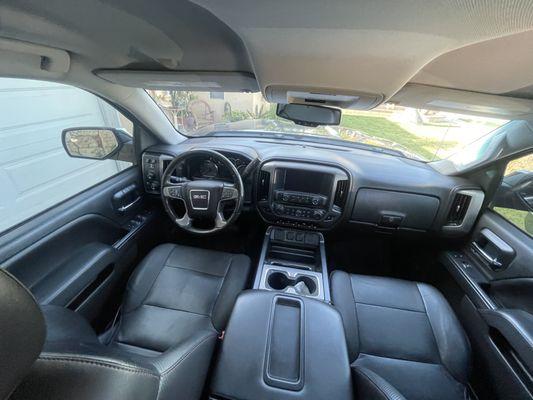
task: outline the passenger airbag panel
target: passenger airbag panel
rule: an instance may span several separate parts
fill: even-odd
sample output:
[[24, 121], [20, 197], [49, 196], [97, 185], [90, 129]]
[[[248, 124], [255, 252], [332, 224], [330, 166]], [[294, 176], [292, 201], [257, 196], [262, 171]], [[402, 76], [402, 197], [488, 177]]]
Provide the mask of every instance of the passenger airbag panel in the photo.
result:
[[403, 228], [421, 230], [430, 230], [438, 210], [440, 202], [438, 198], [426, 195], [401, 192], [377, 189], [363, 188], [358, 191], [351, 217], [352, 221], [365, 223], [387, 228]]

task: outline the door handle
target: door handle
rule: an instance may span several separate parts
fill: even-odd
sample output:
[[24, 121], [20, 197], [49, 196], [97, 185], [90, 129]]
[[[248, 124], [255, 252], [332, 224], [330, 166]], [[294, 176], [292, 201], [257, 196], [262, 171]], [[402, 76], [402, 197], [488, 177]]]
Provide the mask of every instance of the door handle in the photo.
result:
[[112, 199], [112, 203], [115, 210], [120, 213], [124, 213], [132, 208], [142, 201], [142, 196], [139, 191], [136, 184], [132, 184], [114, 194]]
[[118, 210], [120, 212], [125, 212], [129, 209], [133, 207], [138, 203], [141, 201], [142, 197], [140, 196], [139, 195], [136, 199], [129, 203], [125, 205], [119, 207]]
[[508, 267], [514, 257], [515, 253], [514, 249], [502, 239], [494, 233], [489, 228], [483, 228], [471, 243], [472, 251], [485, 263], [491, 268], [496, 271], [498, 271]]
[[474, 241], [473, 243], [472, 241], [472, 246], [475, 252], [477, 252], [484, 260], [486, 262], [492, 267], [498, 269], [502, 267], [504, 265], [499, 261], [498, 261], [497, 257], [492, 257], [480, 247], [478, 243]]

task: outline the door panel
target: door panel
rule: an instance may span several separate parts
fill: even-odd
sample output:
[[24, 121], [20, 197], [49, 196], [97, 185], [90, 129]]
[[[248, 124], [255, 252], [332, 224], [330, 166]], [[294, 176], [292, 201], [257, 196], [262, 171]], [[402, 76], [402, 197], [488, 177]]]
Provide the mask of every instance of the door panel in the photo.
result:
[[142, 184], [139, 168], [133, 167], [37, 216], [0, 237], [0, 264], [29, 288], [41, 304], [55, 304], [75, 309], [90, 320], [97, 317], [106, 301], [114, 292], [119, 281], [131, 270], [137, 254], [139, 237], [152, 220], [153, 214], [147, 209], [141, 196]]
[[520, 309], [533, 315], [533, 278], [512, 278], [508, 279], [496, 280], [491, 282], [489, 290], [489, 295], [495, 299], [496, 303], [501, 304], [504, 308], [515, 309]]
[[448, 269], [466, 296], [458, 310], [458, 314], [469, 335], [479, 363], [476, 373], [486, 372], [488, 376], [483, 377], [481, 386], [476, 388], [483, 398], [508, 399], [533, 399], [533, 238], [498, 214], [487, 209], [480, 217], [469, 241], [461, 250], [444, 252], [440, 260]]

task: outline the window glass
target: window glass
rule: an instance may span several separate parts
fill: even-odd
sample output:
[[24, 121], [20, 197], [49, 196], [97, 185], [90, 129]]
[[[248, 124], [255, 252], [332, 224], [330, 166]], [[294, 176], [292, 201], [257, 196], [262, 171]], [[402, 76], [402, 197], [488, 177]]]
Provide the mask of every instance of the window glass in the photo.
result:
[[166, 90], [148, 90], [149, 94], [163, 110], [178, 131], [188, 136], [202, 136], [224, 134], [231, 132], [249, 133], [260, 132], [274, 133], [308, 140], [312, 137], [334, 140], [343, 144], [349, 142], [388, 149], [393, 154], [425, 161], [432, 161], [446, 158], [460, 151], [473, 142], [507, 123], [507, 120], [473, 116], [466, 113], [435, 111], [405, 107], [389, 103], [381, 105], [370, 111], [343, 109], [341, 122], [339, 126], [304, 127], [276, 116], [276, 104], [268, 103], [260, 93], [210, 92], [201, 92]]
[[90, 160], [69, 157], [62, 146], [61, 135], [63, 129], [77, 127], [102, 127], [123, 128], [131, 135], [133, 131], [132, 123], [107, 103], [96, 96], [75, 87], [54, 83], [31, 80], [0, 78], [0, 108], [1, 112], [0, 125], [0, 233], [25, 220], [65, 200], [129, 167], [131, 163], [112, 160]]
[[533, 236], [533, 153], [529, 155], [516, 159], [508, 163], [503, 180], [492, 203], [493, 210], [524, 231]]

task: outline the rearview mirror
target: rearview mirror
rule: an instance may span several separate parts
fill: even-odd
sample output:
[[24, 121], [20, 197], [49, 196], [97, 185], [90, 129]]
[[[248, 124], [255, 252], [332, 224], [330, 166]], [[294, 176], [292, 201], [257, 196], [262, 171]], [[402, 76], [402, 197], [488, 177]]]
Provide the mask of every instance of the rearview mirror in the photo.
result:
[[299, 125], [314, 127], [321, 125], [339, 125], [341, 118], [341, 111], [338, 109], [329, 107], [313, 105], [295, 104], [277, 104], [276, 115], [278, 116], [292, 121]]
[[63, 130], [62, 135], [62, 140], [63, 146], [68, 155], [72, 157], [78, 158], [102, 160], [109, 158], [117, 154], [126, 143], [131, 143], [131, 138], [121, 129], [107, 128], [79, 127], [77, 128], [71, 128]]

